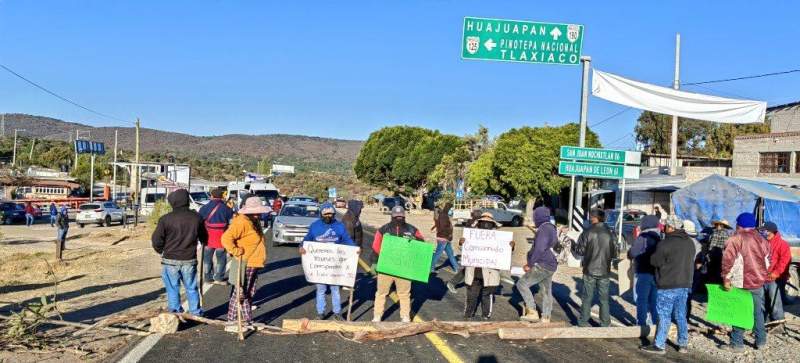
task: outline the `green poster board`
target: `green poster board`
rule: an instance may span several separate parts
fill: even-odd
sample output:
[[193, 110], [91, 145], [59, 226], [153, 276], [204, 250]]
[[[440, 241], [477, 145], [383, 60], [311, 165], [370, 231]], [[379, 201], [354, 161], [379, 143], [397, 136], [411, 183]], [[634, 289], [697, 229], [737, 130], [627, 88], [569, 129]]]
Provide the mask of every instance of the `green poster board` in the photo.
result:
[[433, 244], [384, 234], [381, 246], [377, 267], [379, 273], [390, 275], [406, 279], [427, 283], [430, 274], [431, 264], [434, 248]]
[[720, 323], [750, 330], [754, 327], [754, 309], [752, 297], [752, 293], [748, 290], [736, 288], [732, 288], [728, 291], [724, 290], [721, 285], [711, 284], [707, 284], [708, 295], [708, 299], [706, 320], [712, 322]]

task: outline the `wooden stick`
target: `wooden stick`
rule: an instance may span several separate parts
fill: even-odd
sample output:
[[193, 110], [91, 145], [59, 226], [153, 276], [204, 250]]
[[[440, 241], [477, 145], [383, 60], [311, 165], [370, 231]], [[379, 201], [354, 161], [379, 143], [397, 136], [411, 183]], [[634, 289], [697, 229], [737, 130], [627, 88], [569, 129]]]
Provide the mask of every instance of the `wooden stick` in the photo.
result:
[[[62, 320], [42, 319], [38, 319], [23, 318], [23, 320], [28, 321], [38, 321], [45, 324], [74, 327], [81, 328], [92, 328], [92, 325], [82, 323], [66, 321]], [[111, 327], [100, 327], [97, 329], [101, 329], [107, 331], [126, 334], [130, 335], [147, 336], [151, 334], [149, 332], [133, 330], [131, 329]], [[12, 317], [4, 316], [0, 315], [0, 319], [5, 320], [12, 320]]]
[[[201, 243], [200, 248], [200, 265], [199, 263], [200, 268], [198, 269], [199, 277], [198, 279], [199, 281], [198, 287], [200, 307], [202, 310], [204, 303], [204, 298], [203, 294], [204, 286], [204, 260], [205, 248]], [[213, 256], [212, 259], [213, 261]]]
[[629, 338], [636, 338], [654, 336], [656, 330], [655, 326], [644, 327], [634, 326], [628, 327], [577, 327], [538, 329], [522, 328], [501, 328], [498, 332], [500, 339], [514, 340], [531, 339], [543, 340], [546, 339], [606, 339]]
[[347, 312], [347, 321], [350, 322], [351, 320], [351, 310], [353, 303], [353, 297], [355, 286], [350, 290], [348, 305]]
[[238, 336], [240, 341], [244, 340], [242, 319], [243, 321], [242, 312], [242, 301], [241, 303], [242, 286], [241, 281], [243, 260], [240, 256], [238, 264], [239, 268], [237, 272], [237, 314]]

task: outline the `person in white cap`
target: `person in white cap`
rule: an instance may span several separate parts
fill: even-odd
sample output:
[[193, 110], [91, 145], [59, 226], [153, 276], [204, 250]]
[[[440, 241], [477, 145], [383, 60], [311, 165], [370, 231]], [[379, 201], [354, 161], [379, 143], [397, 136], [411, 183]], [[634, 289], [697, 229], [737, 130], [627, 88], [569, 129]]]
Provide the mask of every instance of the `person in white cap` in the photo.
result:
[[[402, 322], [410, 322], [411, 301], [411, 281], [409, 280], [384, 274], [378, 273], [377, 278], [377, 289], [374, 304], [374, 311], [373, 322], [380, 322], [384, 311], [386, 298], [390, 291], [392, 284], [396, 287], [400, 305], [400, 313]], [[395, 236], [423, 241], [424, 237], [420, 231], [412, 225], [407, 223], [405, 219], [405, 210], [403, 206], [397, 205], [391, 210], [391, 221], [376, 231], [372, 246], [377, 256], [381, 254], [380, 253], [383, 236], [387, 234]]]

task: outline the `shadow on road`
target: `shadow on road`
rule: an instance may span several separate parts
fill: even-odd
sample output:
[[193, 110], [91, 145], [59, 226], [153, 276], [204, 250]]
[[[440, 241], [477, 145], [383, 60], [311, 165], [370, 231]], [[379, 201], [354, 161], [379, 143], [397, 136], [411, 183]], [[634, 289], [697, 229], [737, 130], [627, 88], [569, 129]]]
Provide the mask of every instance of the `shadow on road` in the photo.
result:
[[[42, 288], [54, 285], [49, 282], [48, 283], [26, 284], [21, 285], [5, 286], [0, 286], [0, 295], [8, 293], [21, 292], [19, 291], [33, 290]], [[60, 280], [59, 283], [67, 282], [72, 281], [85, 277], [87, 275], [75, 275], [63, 280]]]

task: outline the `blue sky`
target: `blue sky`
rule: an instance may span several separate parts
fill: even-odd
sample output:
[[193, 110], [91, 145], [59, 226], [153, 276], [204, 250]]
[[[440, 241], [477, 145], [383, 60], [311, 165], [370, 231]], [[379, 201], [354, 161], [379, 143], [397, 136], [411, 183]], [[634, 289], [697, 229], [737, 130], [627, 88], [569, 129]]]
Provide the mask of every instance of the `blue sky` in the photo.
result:
[[[495, 135], [513, 127], [561, 124], [579, 119], [580, 67], [461, 60], [460, 55], [463, 16], [470, 16], [584, 24], [583, 50], [597, 68], [655, 84], [671, 85], [675, 32], [682, 33], [682, 78], [686, 83], [800, 68], [800, 27], [795, 20], [800, 8], [795, 2], [707, 1], [554, 2], [536, 1], [405, 1], [401, 2], [261, 1], [39, 1], [7, 0], [0, 2], [0, 62], [53, 90], [84, 105], [124, 119], [142, 118], [143, 126], [200, 135], [289, 133], [362, 140], [381, 126], [400, 124], [418, 125], [455, 134], [471, 133], [482, 123]], [[50, 116], [97, 126], [121, 124], [73, 107], [0, 70], [0, 112], [20, 112]], [[771, 105], [800, 100], [800, 72], [784, 76], [710, 85], [710, 89], [687, 87], [691, 91], [763, 100]], [[596, 128], [605, 146], [633, 147], [631, 135], [639, 110], [628, 111]], [[597, 122], [625, 108], [599, 99], [589, 100], [589, 123]]]

